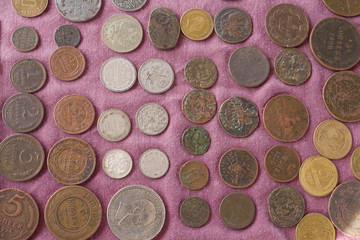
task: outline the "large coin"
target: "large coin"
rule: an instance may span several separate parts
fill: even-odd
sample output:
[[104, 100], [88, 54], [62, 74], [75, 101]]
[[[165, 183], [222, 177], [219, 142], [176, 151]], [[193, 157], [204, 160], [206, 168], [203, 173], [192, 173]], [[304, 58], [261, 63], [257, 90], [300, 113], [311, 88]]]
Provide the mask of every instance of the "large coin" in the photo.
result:
[[165, 108], [164, 109], [161, 105], [154, 103], [148, 103], [146, 104], [145, 104], [137, 111], [136, 116], [136, 124], [140, 131], [148, 135], [158, 135], [162, 133], [167, 128], [169, 121], [169, 117], [167, 112]]
[[35, 17], [40, 15], [44, 12], [48, 5], [48, 0], [35, 0], [27, 1], [11, 0], [12, 5], [15, 11], [20, 15], [24, 17]]
[[120, 240], [152, 240], [161, 230], [165, 221], [166, 211], [165, 206], [160, 196], [153, 190], [145, 186], [137, 185], [131, 185], [133, 186], [128, 186], [121, 189], [113, 196], [109, 203], [107, 211], [107, 219], [111, 230]]
[[180, 20], [180, 22], [181, 30], [186, 37], [192, 40], [198, 41], [203, 40], [209, 37], [211, 34], [213, 30], [213, 20], [210, 14], [204, 10], [195, 8], [194, 9], [190, 9], [185, 12], [182, 16]]
[[130, 132], [131, 128], [131, 123], [130, 119], [126, 113], [118, 109], [108, 109], [102, 113], [98, 119], [97, 124], [97, 129], [99, 133], [105, 140], [112, 141], [120, 141], [126, 138]]
[[360, 147], [357, 147], [352, 154], [350, 162], [352, 171], [355, 177], [360, 180]]
[[141, 156], [139, 160], [139, 166], [142, 173], [146, 176], [150, 178], [160, 178], [166, 174], [169, 168], [169, 160], [167, 155], [162, 151], [158, 149], [147, 149]]
[[206, 166], [201, 162], [192, 160], [187, 162], [182, 166], [180, 170], [179, 175], [180, 180], [185, 187], [191, 190], [198, 190], [203, 188], [207, 184], [209, 177], [209, 172]]
[[133, 164], [132, 158], [131, 157], [126, 151], [119, 149], [114, 149], [107, 152], [103, 159], [103, 169], [106, 174], [110, 177], [116, 179], [118, 179], [126, 177], [130, 172], [132, 168]]
[[136, 11], [140, 9], [144, 6], [147, 1], [148, 0], [112, 0], [115, 6], [124, 11]]
[[217, 79], [218, 75], [218, 73], [217, 69], [215, 65], [210, 59], [203, 57], [196, 57], [192, 59], [191, 59], [186, 65], [184, 69], [185, 77], [187, 81], [192, 87], [206, 89], [212, 87], [215, 83]]
[[56, 31], [55, 32], [55, 37], [54, 35], [55, 43], [56, 43], [58, 47], [65, 46], [71, 46], [75, 47], [80, 43], [81, 37], [80, 32], [75, 26], [71, 25], [63, 25], [59, 27], [58, 27]]
[[336, 14], [347, 17], [355, 16], [360, 14], [360, 0], [343, 1], [339, 0], [323, 0], [323, 2], [328, 9]]
[[102, 0], [55, 0], [56, 4], [56, 6], [60, 14], [65, 18], [70, 21], [77, 22], [85, 22], [90, 20], [95, 17], [98, 13], [100, 9], [102, 4]]
[[25, 52], [31, 51], [35, 49], [38, 44], [39, 40], [38, 34], [37, 33], [33, 28], [29, 27], [21, 27], [17, 29], [16, 29], [12, 35], [12, 36], [11, 40], [13, 45], [18, 51]]
[[197, 228], [202, 226], [206, 224], [208, 222], [210, 215], [210, 209], [209, 205], [204, 199], [197, 197], [192, 197], [187, 199], [181, 204], [180, 209], [180, 215], [183, 222], [188, 226], [193, 228]]
[[182, 144], [185, 149], [185, 150], [194, 155], [200, 155], [206, 153], [210, 145], [211, 140], [209, 135], [207, 131], [200, 127], [196, 126], [194, 127], [190, 127], [185, 130], [182, 136]]
[[188, 120], [194, 123], [199, 123], [199, 124], [208, 122], [212, 119], [216, 112], [216, 108], [217, 106], [215, 97], [209, 91], [198, 89], [196, 90], [192, 90], [191, 92], [187, 93], [182, 102], [182, 109], [183, 113]]
[[296, 240], [335, 240], [335, 233], [336, 235], [335, 229], [333, 225], [329, 219], [325, 216], [319, 213], [309, 213], [303, 217], [301, 221], [297, 224], [296, 229]]

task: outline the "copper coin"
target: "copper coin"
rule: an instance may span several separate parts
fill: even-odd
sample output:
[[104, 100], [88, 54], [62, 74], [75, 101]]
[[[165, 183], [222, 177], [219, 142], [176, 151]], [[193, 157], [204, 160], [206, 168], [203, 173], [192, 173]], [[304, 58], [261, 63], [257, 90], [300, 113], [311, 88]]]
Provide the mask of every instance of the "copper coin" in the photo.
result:
[[345, 70], [354, 66], [360, 59], [360, 32], [354, 25], [345, 19], [337, 17], [331, 17], [322, 20], [313, 28], [310, 37], [310, 48], [313, 55], [320, 64], [325, 67], [332, 70]]
[[84, 187], [76, 186], [68, 186], [60, 189], [53, 194], [48, 201], [45, 207], [45, 211], [44, 215], [46, 225], [50, 232], [58, 239], [69, 239], [84, 240], [89, 238], [96, 232], [100, 225], [102, 217], [102, 210], [100, 202], [94, 193]]
[[351, 169], [355, 177], [360, 180], [360, 147], [357, 147], [352, 154], [350, 162], [351, 165]]
[[185, 150], [194, 155], [200, 155], [206, 153], [210, 145], [211, 140], [209, 135], [207, 131], [204, 129], [200, 127], [196, 126], [197, 127], [190, 127], [185, 130], [182, 136], [182, 145], [184, 146]]
[[36, 229], [39, 221], [39, 210], [37, 205], [34, 199], [27, 193], [21, 190], [12, 188], [13, 189], [4, 189], [0, 190], [0, 209], [3, 211], [0, 211], [1, 227], [0, 239], [5, 240], [24, 240], [29, 239]]
[[199, 124], [208, 122], [212, 119], [216, 112], [216, 106], [217, 106], [215, 98], [213, 94], [208, 91], [198, 89], [200, 90], [194, 90], [186, 94], [182, 102], [182, 109], [183, 113], [188, 120], [194, 123], [199, 123]]
[[59, 100], [56, 105], [53, 114], [56, 125], [63, 131], [70, 134], [79, 134], [84, 132], [88, 130], [92, 125], [94, 121], [95, 117], [95, 110], [90, 100], [85, 97], [81, 95], [68, 95]]
[[305, 203], [303, 198], [300, 192], [293, 188], [289, 187], [281, 187], [274, 189], [271, 193], [268, 198], [268, 209], [270, 218], [272, 222], [276, 225], [280, 227], [290, 227], [296, 225], [302, 218], [304, 214], [305, 210]]
[[215, 83], [217, 79], [218, 75], [218, 73], [217, 69], [215, 65], [210, 59], [203, 57], [196, 57], [192, 59], [191, 59], [186, 65], [184, 69], [185, 75], [185, 77], [187, 81], [192, 87], [197, 88], [206, 89], [212, 87]]
[[27, 1], [11, 0], [11, 3], [15, 11], [20, 15], [24, 17], [35, 17], [41, 15], [46, 9], [48, 5], [48, 0], [35, 0]]
[[76, 47], [80, 43], [81, 37], [80, 32], [75, 26], [71, 25], [63, 25], [59, 27], [58, 27], [56, 31], [55, 32], [55, 37], [54, 35], [55, 43], [56, 43], [58, 47], [65, 46], [71, 46]]
[[266, 16], [266, 30], [271, 40], [278, 45], [282, 47], [293, 47], [297, 46], [301, 44], [307, 39], [309, 30], [309, 21], [304, 11], [298, 7], [294, 5], [290, 4], [280, 4], [270, 9]]
[[21, 27], [17, 29], [16, 29], [12, 35], [12, 43], [13, 45], [18, 51], [25, 52], [31, 51], [35, 49], [38, 44], [39, 38], [37, 33], [33, 28], [29, 27]]
[[86, 63], [83, 54], [77, 49], [73, 47], [69, 46], [64, 46], [59, 48], [51, 55], [50, 62], [50, 70], [55, 76], [57, 78], [64, 81], [70, 81], [78, 79], [84, 72]]
[[86, 181], [92, 174], [95, 168], [96, 162], [96, 157], [94, 152], [91, 146], [85, 141], [78, 138], [65, 138], [55, 143], [48, 154], [47, 163], [49, 171], [54, 178], [59, 182], [63, 184], [68, 185], [80, 184]]
[[255, 130], [259, 123], [258, 108], [254, 103], [247, 99], [240, 97], [232, 97], [223, 102], [220, 109], [219, 114], [219, 121], [221, 126], [227, 134], [236, 137], [245, 137], [251, 134]]
[[263, 119], [265, 127], [268, 133], [274, 138], [280, 141], [285, 142], [293, 142], [299, 139], [304, 135], [307, 130], [309, 123], [309, 114], [306, 107], [300, 100], [293, 96], [289, 95], [277, 95], [269, 100], [266, 104], [264, 110], [263, 115]]
[[360, 0], [343, 1], [335, 0], [323, 0], [323, 2], [328, 9], [334, 13], [342, 16], [349, 17], [353, 16], [360, 15]]
[[230, 73], [234, 81], [240, 85], [244, 87], [255, 87], [259, 86], [265, 82], [268, 77], [270, 69], [270, 65], [269, 61], [264, 53], [255, 47], [246, 46], [236, 49], [238, 50], [234, 51], [230, 57], [228, 64]]
[[180, 180], [185, 187], [191, 190], [198, 190], [203, 188], [207, 184], [209, 177], [209, 172], [206, 166], [201, 162], [192, 160], [187, 162], [182, 166], [180, 170], [179, 175]]
[[188, 226], [193, 228], [197, 228], [201, 227], [207, 223], [209, 219], [210, 215], [210, 208], [208, 203], [204, 199], [197, 197], [192, 197], [187, 199], [181, 204], [180, 209], [180, 215], [183, 222]]
[[281, 182], [289, 182], [294, 179], [295, 179], [299, 172], [300, 166], [300, 159], [296, 151], [292, 148], [288, 146], [284, 145], [278, 145], [273, 147], [266, 153], [265, 158], [264, 165], [267, 173], [274, 181]]
[[15, 63], [12, 68], [10, 74], [10, 79], [12, 84], [18, 91], [26, 93], [32, 93], [37, 91], [41, 89], [45, 83], [47, 76], [46, 70], [42, 63], [34, 59], [24, 59]]
[[44, 163], [45, 155], [43, 148], [40, 142], [35, 138], [29, 135], [25, 134], [15, 134], [10, 136], [3, 140], [0, 144], [0, 173], [6, 178], [12, 181], [26, 181], [36, 176], [40, 171]]

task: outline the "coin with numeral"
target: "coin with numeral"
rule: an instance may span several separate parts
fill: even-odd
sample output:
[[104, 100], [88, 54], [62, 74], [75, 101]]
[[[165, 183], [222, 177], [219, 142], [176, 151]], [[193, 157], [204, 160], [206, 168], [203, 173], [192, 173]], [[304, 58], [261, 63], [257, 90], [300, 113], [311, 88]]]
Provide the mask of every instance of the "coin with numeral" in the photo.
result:
[[179, 175], [180, 180], [185, 187], [191, 190], [198, 190], [204, 188], [207, 183], [209, 179], [209, 173], [208, 169], [205, 164], [199, 161], [192, 160], [187, 162], [182, 166], [180, 170]]
[[24, 52], [26, 52], [34, 50], [37, 46], [39, 41], [39, 37], [37, 33], [33, 28], [29, 27], [21, 27], [17, 29], [16, 29], [12, 35], [12, 38], [11, 38], [13, 46], [19, 51]]

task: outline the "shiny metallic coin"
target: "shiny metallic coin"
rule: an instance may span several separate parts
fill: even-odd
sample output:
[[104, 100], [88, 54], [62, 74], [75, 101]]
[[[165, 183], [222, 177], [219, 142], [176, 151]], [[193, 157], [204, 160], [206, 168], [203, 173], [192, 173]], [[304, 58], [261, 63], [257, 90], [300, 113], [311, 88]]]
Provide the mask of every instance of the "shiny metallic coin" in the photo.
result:
[[33, 0], [30, 2], [25, 1], [11, 0], [11, 3], [15, 11], [20, 15], [24, 17], [35, 17], [41, 15], [46, 9], [48, 5], [48, 0]]
[[161, 105], [154, 103], [148, 103], [146, 104], [145, 104], [137, 111], [136, 116], [136, 124], [139, 130], [145, 134], [150, 135], [158, 135], [162, 133], [167, 128], [169, 121], [169, 116], [165, 108], [164, 109]]
[[126, 151], [119, 149], [114, 149], [107, 152], [103, 159], [103, 169], [106, 174], [110, 177], [116, 179], [118, 179], [126, 177], [130, 172], [132, 168], [133, 164], [132, 158], [131, 157]]
[[90, 0], [92, 1], [86, 0], [55, 0], [56, 6], [60, 14], [65, 18], [70, 21], [75, 22], [85, 22], [90, 20], [96, 16], [100, 10], [102, 4], [102, 0]]
[[296, 234], [296, 240], [319, 240], [317, 239], [326, 240], [335, 240], [335, 236], [336, 234], [335, 229], [333, 225], [329, 219], [325, 216], [319, 213], [309, 213], [303, 217], [301, 221], [297, 224], [296, 229], [295, 236]]
[[206, 165], [199, 161], [196, 161], [193, 160], [186, 162], [181, 168], [179, 173], [179, 177], [182, 184], [187, 188], [191, 190], [199, 190], [205, 187], [209, 179], [209, 172], [206, 166]]
[[334, 13], [343, 16], [348, 17], [360, 15], [360, 0], [345, 1], [333, 0], [323, 0], [323, 2], [328, 9]]
[[37, 46], [39, 41], [39, 37], [37, 33], [33, 28], [29, 27], [21, 27], [17, 29], [16, 29], [12, 35], [12, 36], [11, 40], [13, 45], [17, 50], [22, 52], [26, 52], [34, 50]]
[[139, 162], [139, 166], [142, 173], [146, 176], [150, 178], [160, 178], [166, 174], [169, 168], [169, 160], [166, 154], [162, 151], [158, 149], [147, 149], [141, 156]]
[[140, 9], [144, 6], [147, 1], [148, 0], [112, 0], [115, 6], [124, 11], [136, 11]]
[[55, 32], [55, 37], [54, 35], [55, 43], [56, 43], [58, 47], [65, 46], [70, 46], [77, 47], [81, 40], [81, 37], [80, 32], [75, 26], [71, 25], [63, 25], [59, 27], [58, 27], [56, 31]]
[[215, 96], [209, 92], [205, 90], [197, 89], [198, 90], [193, 90], [186, 94], [182, 102], [182, 111], [185, 117], [190, 121], [194, 123], [205, 123], [211, 120], [214, 116], [216, 112], [216, 108], [217, 106]]
[[209, 219], [210, 215], [210, 209], [209, 205], [204, 199], [197, 197], [192, 197], [183, 201], [183, 202], [180, 207], [180, 215], [183, 222], [188, 226], [193, 228], [197, 228], [201, 227], [207, 223]]
[[120, 141], [126, 138], [130, 132], [131, 128], [131, 123], [130, 119], [126, 113], [118, 109], [108, 109], [102, 113], [98, 119], [97, 124], [97, 129], [101, 137], [102, 137], [106, 140], [116, 142], [116, 141]]
[[180, 22], [181, 30], [186, 37], [192, 40], [198, 41], [203, 40], [209, 37], [213, 31], [213, 20], [210, 14], [204, 10], [202, 9], [193, 8], [188, 10], [184, 13], [183, 14], [180, 20]]
[[196, 126], [194, 127], [190, 127], [185, 130], [182, 136], [182, 144], [185, 149], [185, 150], [194, 155], [200, 155], [206, 153], [210, 145], [211, 140], [209, 135], [207, 131], [200, 127]]
[[215, 83], [217, 79], [218, 75], [218, 73], [217, 69], [215, 65], [210, 59], [203, 57], [195, 57], [188, 62], [185, 67], [184, 70], [185, 77], [187, 81], [192, 87], [197, 88], [206, 89], [212, 87]]

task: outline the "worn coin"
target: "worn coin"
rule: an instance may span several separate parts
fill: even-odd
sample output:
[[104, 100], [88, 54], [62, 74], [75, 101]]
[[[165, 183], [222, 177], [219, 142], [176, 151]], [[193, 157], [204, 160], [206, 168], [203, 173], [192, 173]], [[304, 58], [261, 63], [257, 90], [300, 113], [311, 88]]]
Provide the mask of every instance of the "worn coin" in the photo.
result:
[[78, 186], [68, 186], [60, 189], [53, 194], [48, 201], [45, 207], [45, 211], [44, 215], [46, 225], [50, 232], [58, 239], [64, 240], [69, 239], [84, 240], [89, 238], [96, 232], [100, 225], [102, 217], [102, 210], [100, 202], [96, 195], [86, 188]]
[[137, 185], [131, 185], [133, 186], [128, 186], [121, 189], [113, 196], [109, 203], [107, 211], [107, 216], [108, 224], [113, 233], [120, 239], [125, 240], [135, 240], [139, 239], [146, 240], [151, 240], [162, 230], [165, 221], [166, 213], [165, 206], [161, 197], [152, 189], [145, 186]]
[[150, 135], [158, 135], [162, 133], [167, 128], [169, 121], [169, 117], [167, 112], [165, 108], [164, 109], [161, 105], [154, 103], [148, 103], [140, 107], [136, 114], [136, 124], [139, 130], [145, 134]]
[[136, 11], [140, 9], [144, 6], [147, 1], [148, 0], [112, 0], [115, 6], [124, 11]]
[[185, 187], [191, 190], [198, 190], [203, 188], [207, 184], [209, 177], [209, 172], [207, 168], [203, 163], [199, 161], [192, 160], [187, 162], [182, 166], [180, 170], [179, 175], [180, 180]]
[[193, 228], [197, 228], [201, 227], [207, 223], [209, 219], [210, 215], [210, 208], [208, 203], [204, 199], [197, 197], [191, 197], [185, 200], [184, 200], [180, 207], [180, 216], [183, 222], [188, 226]]
[[200, 155], [206, 153], [210, 145], [211, 140], [209, 135], [207, 131], [200, 127], [196, 126], [194, 127], [190, 127], [185, 130], [182, 136], [182, 144], [185, 149], [185, 150], [194, 155]]
[[294, 179], [295, 179], [299, 172], [301, 162], [299, 157], [296, 151], [292, 148], [288, 146], [284, 145], [278, 145], [273, 147], [266, 153], [264, 163], [265, 168], [267, 173], [274, 181], [281, 182], [289, 182]]
[[264, 53], [258, 49], [254, 47], [248, 46], [244, 46], [246, 47], [241, 47], [234, 51], [230, 57], [228, 64], [230, 73], [234, 81], [241, 86], [246, 87], [256, 87], [264, 83], [268, 77], [270, 70], [270, 65], [269, 61]]
[[37, 47], [39, 40], [38, 34], [37, 33], [33, 28], [29, 27], [21, 27], [17, 29], [16, 29], [12, 35], [12, 43], [15, 48], [19, 51], [24, 52], [32, 51], [33, 50]]
[[34, 130], [42, 123], [44, 115], [44, 109], [42, 104], [40, 100], [35, 96], [31, 94], [25, 93], [21, 93], [12, 96], [7, 100], [3, 106], [2, 113], [2, 118], [4, 122], [11, 130], [16, 132], [23, 133], [30, 132]]
[[65, 46], [71, 46], [76, 47], [80, 43], [81, 37], [80, 32], [75, 26], [71, 25], [63, 25], [59, 27], [58, 27], [56, 31], [55, 32], [55, 37], [54, 35], [55, 43], [56, 43], [58, 47]]
[[166, 174], [169, 168], [169, 160], [167, 155], [162, 151], [158, 149], [147, 149], [141, 156], [139, 162], [139, 166], [142, 173], [146, 176], [150, 178], [160, 178]]
[[252, 222], [255, 216], [255, 205], [252, 199], [246, 195], [241, 193], [231, 193], [225, 197], [222, 201], [220, 205], [220, 215], [221, 219], [224, 223], [226, 225], [230, 228], [239, 230], [248, 227]]
[[209, 92], [209, 91], [199, 89], [193, 90], [186, 94], [182, 102], [182, 109], [183, 113], [188, 120], [194, 123], [205, 123], [211, 120], [214, 116], [216, 112], [216, 108], [217, 106], [216, 101], [214, 95]]
[[351, 68], [360, 60], [360, 32], [354, 25], [345, 19], [337, 17], [331, 17], [322, 20], [313, 28], [310, 37], [310, 48], [313, 55], [318, 62], [323, 66], [329, 69], [338, 71], [339, 70], [345, 70]]
[[11, 3], [15, 11], [20, 15], [24, 17], [35, 17], [40, 15], [44, 12], [48, 5], [48, 0], [35, 0], [27, 1], [11, 0]]
[[247, 99], [240, 97], [232, 97], [223, 102], [220, 109], [219, 114], [219, 121], [221, 126], [227, 134], [236, 137], [245, 137], [251, 134], [255, 130], [259, 123], [258, 108], [254, 103]]
[[218, 75], [218, 73], [217, 69], [215, 65], [210, 59], [203, 57], [196, 57], [192, 59], [186, 64], [186, 65], [184, 69], [185, 77], [187, 81], [192, 87], [197, 88], [206, 89], [212, 87], [215, 83], [217, 79]]
[[333, 225], [329, 219], [325, 216], [319, 213], [309, 213], [303, 217], [301, 221], [297, 224], [296, 229], [295, 235], [297, 240], [319, 240], [317, 239], [326, 240], [335, 240], [335, 233], [336, 235], [335, 229]]
[[103, 169], [106, 174], [110, 177], [116, 179], [118, 179], [126, 177], [130, 172], [132, 168], [133, 164], [131, 156], [125, 151], [120, 149], [114, 149], [107, 152], [103, 159]]
[[184, 13], [183, 14], [180, 20], [180, 22], [181, 30], [186, 37], [192, 40], [198, 41], [203, 40], [209, 37], [211, 34], [213, 30], [213, 20], [210, 14], [204, 10], [202, 9], [194, 8], [188, 10]]
[[323, 2], [328, 9], [334, 13], [342, 16], [349, 17], [353, 16], [360, 15], [360, 0], [343, 1], [335, 0], [323, 0]]
[[280, 187], [273, 190], [270, 194], [268, 198], [268, 209], [270, 218], [272, 222], [276, 225], [280, 227], [290, 227], [296, 225], [302, 218], [304, 214], [305, 208], [305, 203], [303, 198], [300, 192], [293, 188], [289, 187]]
[[360, 180], [360, 147], [357, 147], [352, 154], [350, 162], [351, 166], [351, 169], [355, 177]]
[[325, 120], [318, 125], [315, 130], [313, 136], [313, 140], [316, 150], [323, 156], [329, 159], [340, 159], [346, 156], [350, 150], [352, 145], [352, 136], [350, 131], [345, 125], [338, 121], [334, 120]]
[[98, 119], [97, 124], [97, 129], [101, 137], [102, 137], [106, 140], [116, 142], [116, 141], [120, 141], [126, 138], [130, 132], [131, 128], [131, 123], [130, 119], [126, 113], [118, 109], [108, 109], [102, 113]]
[[55, 0], [56, 6], [60, 14], [65, 18], [70, 21], [75, 22], [85, 22], [90, 20], [95, 17], [98, 13], [100, 9], [102, 4], [102, 0], [68, 0]]

